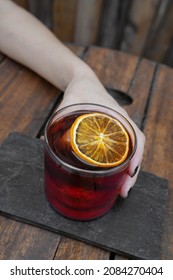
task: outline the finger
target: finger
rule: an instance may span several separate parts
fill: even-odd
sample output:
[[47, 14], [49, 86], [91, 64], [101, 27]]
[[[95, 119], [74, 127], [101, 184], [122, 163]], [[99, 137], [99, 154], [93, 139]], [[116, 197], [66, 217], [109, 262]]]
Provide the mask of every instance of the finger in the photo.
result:
[[140, 131], [138, 127], [135, 123], [128, 115], [129, 114], [122, 113], [132, 126], [133, 127], [136, 134], [136, 138], [137, 144], [136, 151], [132, 159], [131, 160], [128, 173], [133, 178], [136, 173], [138, 168], [141, 164], [143, 156], [145, 143], [145, 135]]
[[129, 191], [134, 185], [136, 181], [140, 170], [140, 165], [134, 177], [132, 178], [131, 176], [127, 175], [127, 177], [121, 189], [120, 194], [121, 197], [126, 198], [128, 195]]
[[137, 133], [137, 146], [136, 151], [132, 159], [131, 160], [129, 170], [128, 172], [131, 177], [135, 177], [134, 176], [136, 173], [138, 168], [141, 164], [143, 156], [145, 143], [145, 137], [139, 130]]

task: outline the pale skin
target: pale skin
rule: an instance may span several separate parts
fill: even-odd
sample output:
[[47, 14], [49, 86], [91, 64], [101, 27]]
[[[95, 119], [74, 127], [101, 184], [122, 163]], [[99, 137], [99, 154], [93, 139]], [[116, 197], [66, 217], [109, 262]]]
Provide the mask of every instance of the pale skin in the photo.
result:
[[124, 198], [128, 196], [128, 192], [132, 187], [136, 181], [139, 171], [143, 155], [145, 140], [145, 136], [144, 135], [130, 118], [127, 113], [107, 92], [96, 75], [90, 67], [76, 56], [56, 38], [52, 32], [48, 30], [45, 26], [29, 13], [9, 0], [0, 0], [0, 51], [22, 64], [26, 66], [34, 71], [64, 92], [63, 100], [57, 109], [76, 103], [94, 103], [104, 105], [117, 111], [127, 118], [134, 128], [137, 136], [137, 149], [135, 155], [130, 163], [129, 173], [123, 186], [120, 195]]

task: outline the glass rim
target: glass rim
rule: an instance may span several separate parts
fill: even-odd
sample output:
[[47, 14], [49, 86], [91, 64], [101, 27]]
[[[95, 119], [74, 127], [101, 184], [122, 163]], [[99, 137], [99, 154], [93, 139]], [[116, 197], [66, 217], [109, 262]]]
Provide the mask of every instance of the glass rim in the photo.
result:
[[[137, 138], [136, 133], [132, 125], [131, 124], [122, 114], [111, 108], [103, 105], [92, 103], [76, 103], [69, 105], [62, 108], [58, 110], [54, 113], [52, 115], [48, 120], [45, 127], [44, 136], [44, 142], [49, 153], [53, 160], [55, 160], [59, 165], [64, 167], [67, 169], [76, 173], [80, 173], [97, 176], [97, 175], [102, 176], [110, 175], [113, 173], [117, 173], [124, 170], [133, 157], [136, 151], [137, 147]], [[104, 108], [110, 110], [119, 115], [128, 125], [131, 129], [133, 133], [134, 137], [134, 146], [132, 151], [125, 161], [117, 166], [108, 168], [104, 168], [100, 170], [89, 170], [76, 167], [68, 163], [67, 163], [58, 157], [54, 152], [50, 146], [49, 143], [47, 135], [48, 128], [51, 122], [56, 116], [57, 115], [66, 110], [69, 108], [76, 106], [80, 106], [78, 105], [82, 106], [86, 105], [91, 106], [96, 106], [102, 108]]]

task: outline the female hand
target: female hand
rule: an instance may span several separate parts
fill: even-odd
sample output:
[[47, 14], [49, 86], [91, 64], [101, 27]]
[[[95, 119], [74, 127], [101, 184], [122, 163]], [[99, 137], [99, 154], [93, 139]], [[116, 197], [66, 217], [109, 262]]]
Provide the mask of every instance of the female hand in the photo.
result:
[[124, 198], [128, 196], [128, 193], [135, 183], [139, 172], [144, 150], [145, 138], [144, 134], [142, 133], [136, 125], [130, 118], [125, 110], [109, 95], [96, 76], [92, 74], [93, 75], [81, 75], [79, 74], [74, 78], [72, 80], [65, 91], [63, 100], [58, 108], [59, 109], [72, 104], [83, 103], [93, 103], [102, 105], [106, 106], [115, 110], [121, 114], [130, 122], [134, 129], [136, 133], [137, 139], [137, 147], [136, 152], [133, 158], [130, 163], [129, 172], [127, 177], [122, 187], [120, 195]]

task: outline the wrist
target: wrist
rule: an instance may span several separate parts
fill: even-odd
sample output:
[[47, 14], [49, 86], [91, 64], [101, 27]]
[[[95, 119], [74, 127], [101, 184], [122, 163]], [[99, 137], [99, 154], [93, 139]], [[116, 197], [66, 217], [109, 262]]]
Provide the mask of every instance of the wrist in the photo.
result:
[[64, 92], [66, 92], [67, 88], [73, 83], [77, 83], [81, 80], [87, 79], [95, 81], [99, 79], [97, 77], [96, 75], [92, 69], [84, 62], [79, 58], [77, 57], [67, 49], [66, 48], [66, 53], [64, 52], [63, 64], [62, 65], [61, 70], [60, 72], [59, 66], [60, 62], [57, 56], [55, 59], [55, 55], [53, 58], [49, 57], [51, 61], [50, 66], [50, 74], [52, 78], [52, 83], [58, 88]]

